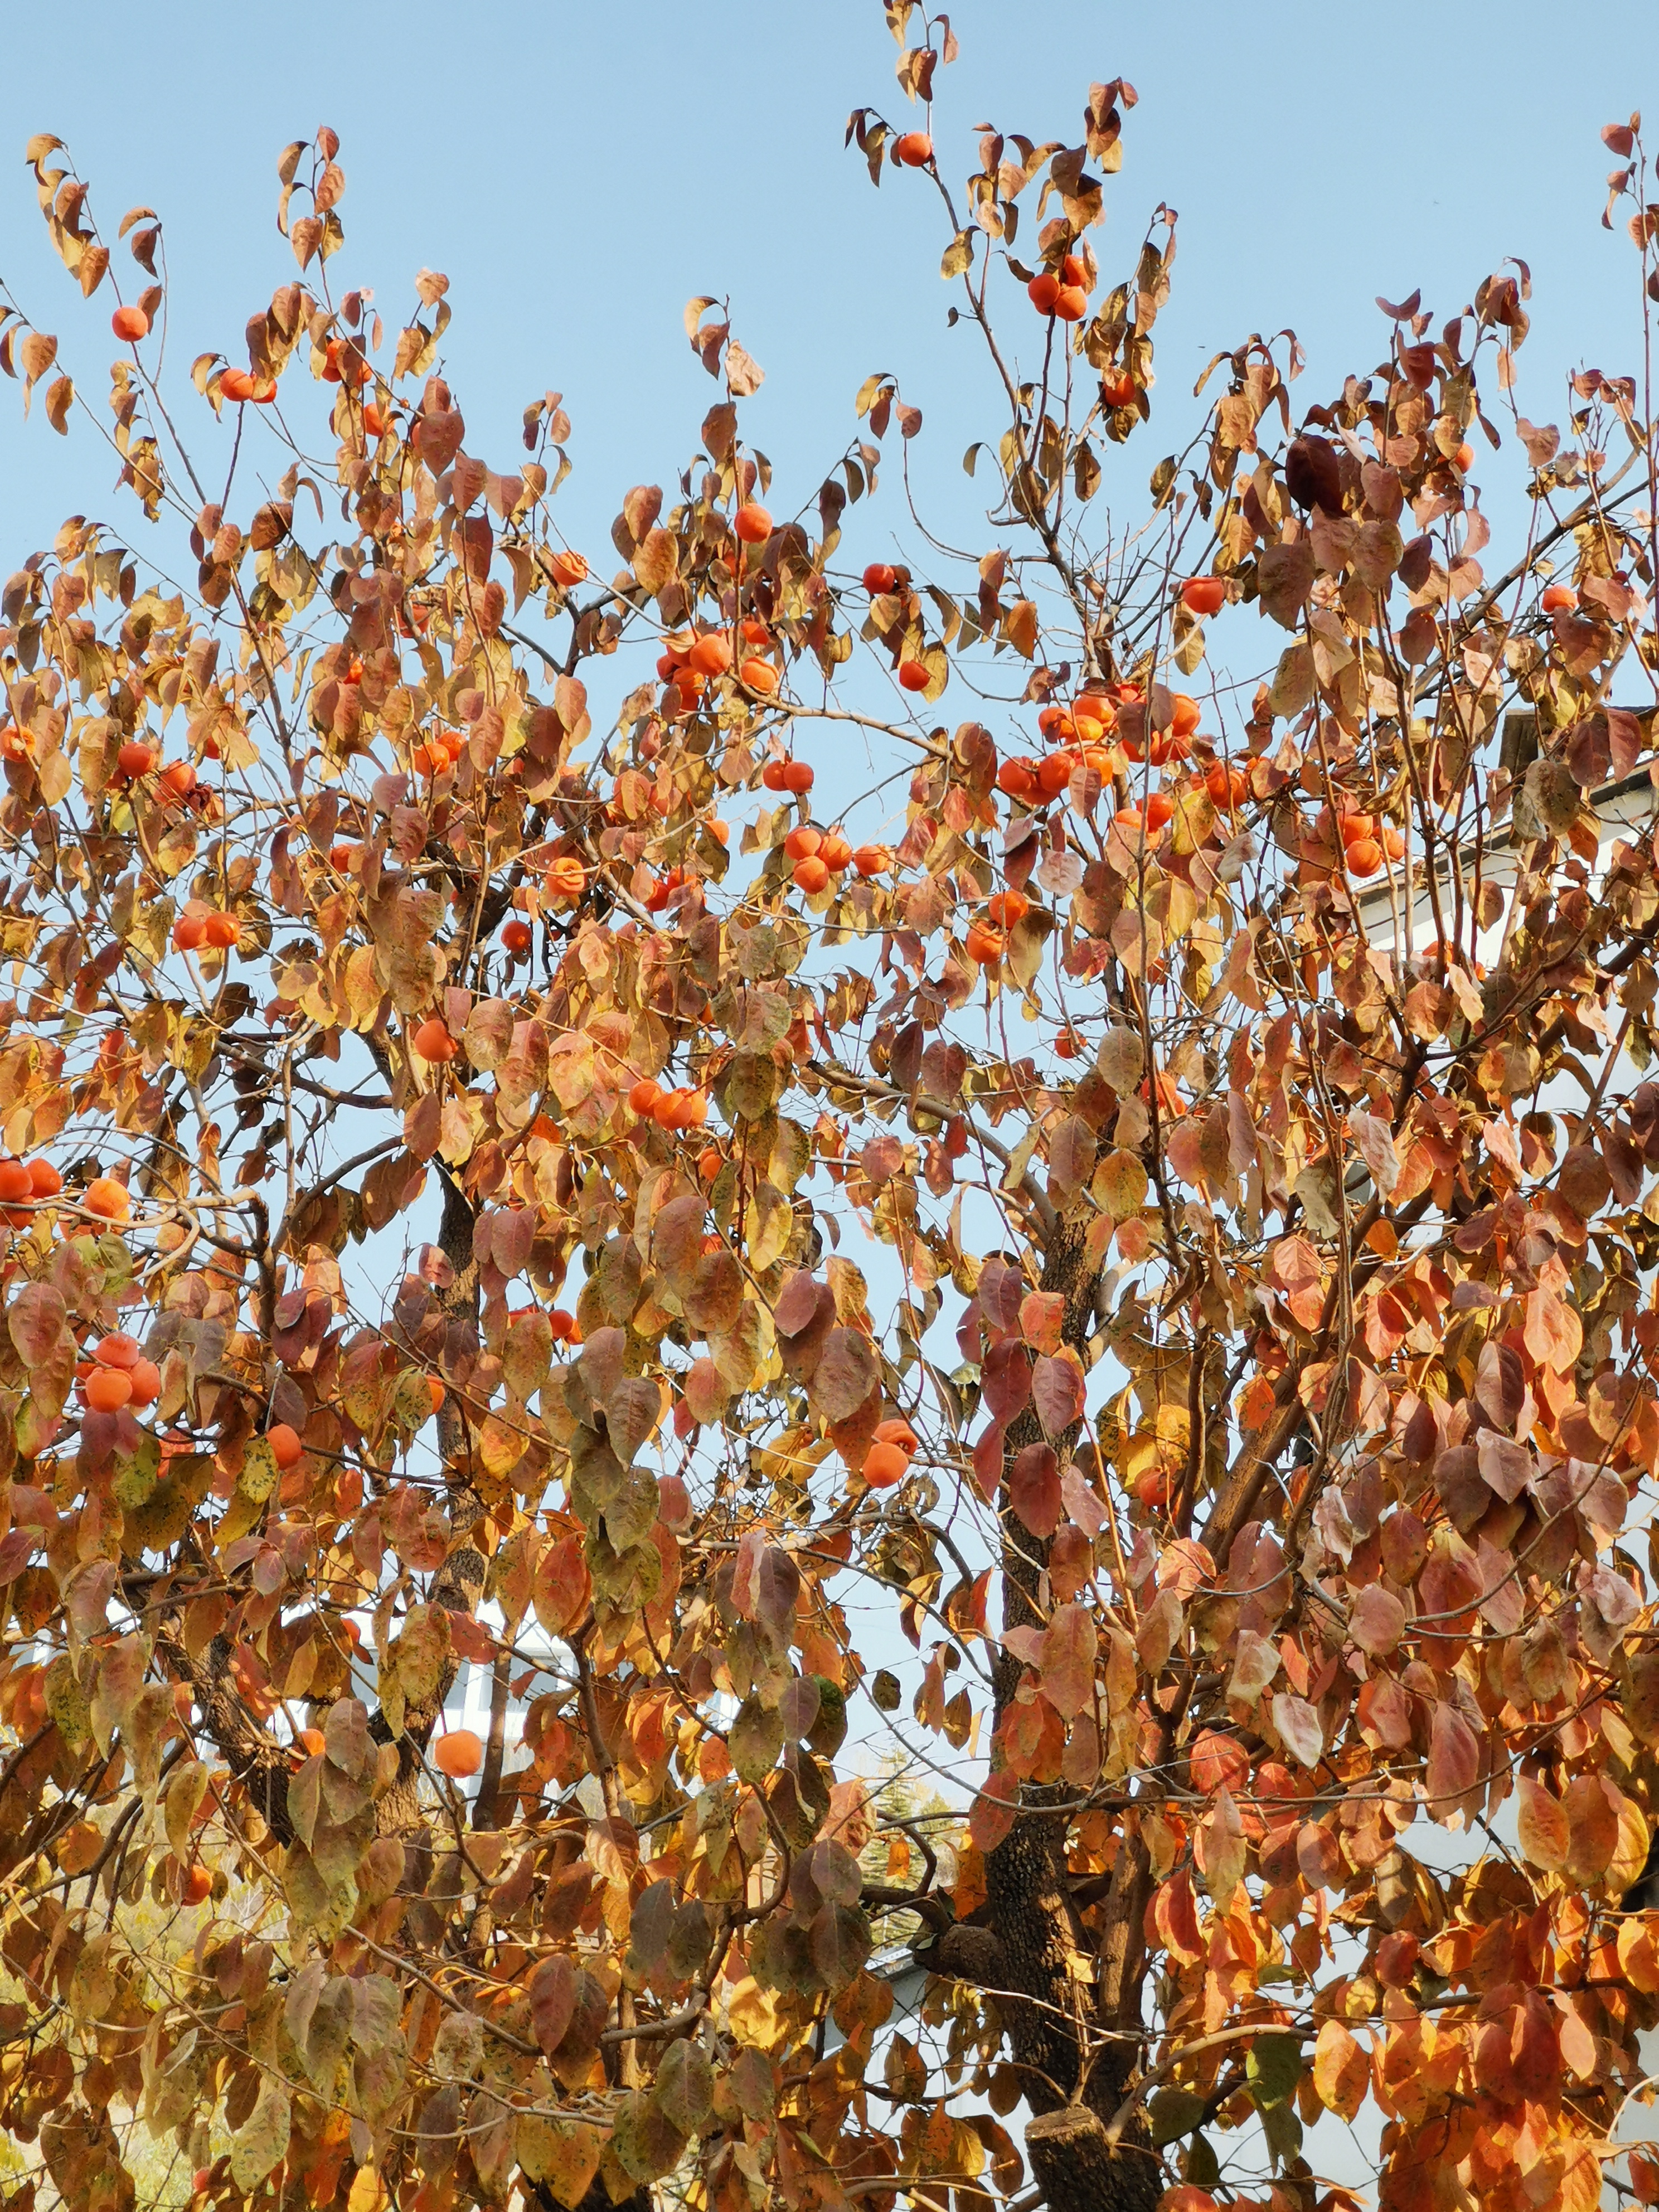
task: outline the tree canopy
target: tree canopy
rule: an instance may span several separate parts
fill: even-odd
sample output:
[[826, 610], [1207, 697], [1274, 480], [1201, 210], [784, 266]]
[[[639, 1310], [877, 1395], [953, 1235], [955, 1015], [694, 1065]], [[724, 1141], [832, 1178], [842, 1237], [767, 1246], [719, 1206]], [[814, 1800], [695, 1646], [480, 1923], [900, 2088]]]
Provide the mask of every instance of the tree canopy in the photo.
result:
[[[1607, 217], [1632, 237], [1632, 375], [1584, 368], [1521, 413], [1529, 276], [1511, 264], [1449, 318], [1382, 301], [1377, 364], [1317, 388], [1289, 333], [1218, 352], [1192, 405], [1153, 391], [1176, 218], [1109, 252], [1133, 88], [1092, 84], [1076, 143], [947, 118], [949, 23], [891, 0], [901, 94], [848, 125], [873, 183], [937, 204], [947, 295], [983, 396], [981, 544], [957, 550], [927, 526], [922, 409], [877, 374], [822, 483], [784, 486], [744, 433], [762, 374], [716, 299], [685, 309], [714, 398], [678, 479], [628, 489], [605, 549], [567, 542], [557, 501], [574, 433], [554, 392], [525, 408], [520, 459], [470, 428], [443, 373], [447, 279], [424, 270], [395, 331], [350, 269], [333, 131], [283, 153], [278, 219], [293, 264], [233, 344], [170, 372], [163, 220], [138, 207], [109, 235], [57, 137], [28, 147], [49, 239], [82, 296], [58, 335], [0, 297], [0, 363], [53, 429], [106, 437], [121, 477], [109, 518], [74, 517], [4, 585], [0, 1049], [0, 2117], [23, 2161], [9, 2206], [470, 2208], [1113, 2212], [1345, 2212], [1320, 2165], [1336, 2116], [1380, 2130], [1377, 2201], [1393, 2212], [1592, 2212], [1605, 2179], [1659, 2204], [1659, 2154], [1613, 2157], [1659, 2006], [1656, 1568], [1659, 872], [1652, 804], [1657, 445], [1648, 368], [1659, 240], [1638, 121], [1611, 127]], [[897, 2018], [878, 1929], [925, 1970], [924, 2035]], [[854, 509], [884, 501], [909, 560], [857, 562]], [[955, 1827], [880, 1792], [884, 1754], [960, 1810]], [[859, 1627], [873, 1600], [913, 1651], [914, 1696]], [[491, 1679], [488, 1733], [445, 1722], [465, 1666]], [[81, 371], [113, 298], [108, 400]]]

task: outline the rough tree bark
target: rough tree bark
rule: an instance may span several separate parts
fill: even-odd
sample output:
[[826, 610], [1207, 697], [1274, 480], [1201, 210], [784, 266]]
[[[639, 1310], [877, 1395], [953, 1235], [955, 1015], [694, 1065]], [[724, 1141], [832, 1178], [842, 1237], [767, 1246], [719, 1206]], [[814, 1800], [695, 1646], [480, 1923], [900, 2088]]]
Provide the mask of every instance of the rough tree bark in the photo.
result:
[[[1114, 2120], [1135, 2071], [1143, 2011], [1144, 1960], [1141, 1929], [1151, 1881], [1146, 1852], [1132, 1826], [1126, 1826], [1107, 1899], [1103, 1937], [1097, 1942], [1085, 1931], [1072, 1898], [1065, 1856], [1066, 1816], [1042, 1816], [1043, 1804], [1072, 1793], [1026, 1787], [1020, 1819], [986, 1861], [988, 1917], [997, 1934], [1001, 2015], [1034, 2118], [1026, 2136], [1032, 2167], [1051, 2212], [1150, 2212], [1161, 2190], [1158, 2166], [1140, 2113], [1119, 2132]], [[1036, 1596], [1051, 1546], [1032, 1535], [1012, 1510], [1008, 1476], [1019, 1451], [1044, 1439], [1035, 1408], [1028, 1405], [1012, 1422], [1006, 1437], [1000, 1499], [1006, 1627], [1042, 1625]], [[1065, 1297], [1062, 1341], [1080, 1351], [1092, 1332], [1099, 1278], [1085, 1258], [1086, 1224], [1061, 1218], [1045, 1240], [1040, 1289]], [[1021, 1679], [1021, 1663], [1005, 1650], [994, 1662], [995, 1719], [999, 1725]]]

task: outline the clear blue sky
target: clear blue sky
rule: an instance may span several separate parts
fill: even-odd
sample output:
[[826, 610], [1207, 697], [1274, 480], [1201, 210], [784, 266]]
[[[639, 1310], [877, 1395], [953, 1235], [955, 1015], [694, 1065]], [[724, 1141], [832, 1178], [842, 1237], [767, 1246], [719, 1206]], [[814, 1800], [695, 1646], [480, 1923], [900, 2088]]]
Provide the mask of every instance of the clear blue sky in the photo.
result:
[[[558, 388], [574, 421], [576, 473], [560, 497], [568, 536], [600, 556], [620, 492], [683, 459], [714, 389], [685, 346], [679, 313], [690, 294], [730, 292], [738, 331], [769, 375], [744, 426], [779, 466], [775, 507], [807, 498], [853, 426], [852, 396], [869, 369], [892, 368], [927, 417], [920, 453], [958, 512], [963, 447], [991, 425], [988, 393], [965, 333], [945, 331], [938, 203], [920, 179], [888, 172], [878, 195], [842, 137], [848, 109], [867, 102], [908, 120], [878, 0], [642, 0], [634, 6], [410, 3], [391, 10], [301, 3], [258, 11], [161, 0], [136, 12], [92, 0], [72, 22], [20, 10], [7, 25], [9, 166], [0, 167], [0, 271], [93, 398], [106, 388], [108, 294], [85, 306], [47, 248], [20, 150], [28, 131], [49, 128], [68, 140], [106, 226], [139, 201], [167, 218], [177, 377], [199, 348], [236, 349], [243, 320], [295, 267], [272, 223], [277, 149], [328, 121], [343, 138], [346, 280], [371, 283], [399, 320], [422, 264], [452, 276], [447, 368], [469, 418], [468, 446], [498, 468], [514, 460], [523, 403]], [[1293, 324], [1309, 351], [1306, 402], [1376, 362], [1385, 332], [1371, 301], [1413, 289], [1445, 314], [1510, 252], [1529, 258], [1537, 288], [1522, 411], [1559, 420], [1559, 370], [1583, 357], [1610, 369], [1634, 368], [1629, 249], [1597, 226], [1607, 168], [1599, 126], [1659, 97], [1659, 11], [1631, 10], [1616, 39], [1587, 43], [1538, 0], [1444, 6], [1406, 0], [1382, 16], [1285, 0], [1254, 10], [1216, 0], [1131, 9], [1086, 0], [963, 1], [954, 11], [963, 59], [940, 76], [935, 135], [953, 179], [972, 167], [975, 124], [1073, 141], [1090, 79], [1127, 75], [1141, 94], [1097, 246], [1109, 276], [1128, 272], [1146, 217], [1164, 199], [1182, 213], [1174, 298], [1159, 330], [1160, 417], [1122, 464], [1136, 489], [1189, 412], [1193, 379], [1218, 347]], [[143, 544], [132, 501], [112, 497], [111, 459], [83, 425], [66, 447], [0, 383], [5, 569], [73, 511], [112, 514]], [[900, 518], [894, 485], [875, 514], [849, 525], [848, 551], [862, 557]]]

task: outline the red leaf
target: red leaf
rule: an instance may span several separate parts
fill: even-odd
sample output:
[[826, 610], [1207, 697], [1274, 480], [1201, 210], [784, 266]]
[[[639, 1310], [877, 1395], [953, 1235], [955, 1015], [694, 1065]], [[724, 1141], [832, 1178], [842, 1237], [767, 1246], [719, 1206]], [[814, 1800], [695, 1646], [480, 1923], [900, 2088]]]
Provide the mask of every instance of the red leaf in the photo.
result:
[[1085, 1378], [1074, 1355], [1068, 1353], [1038, 1359], [1032, 1381], [1033, 1394], [1044, 1431], [1051, 1437], [1057, 1437], [1082, 1417], [1085, 1407]]
[[62, 1293], [52, 1285], [34, 1280], [25, 1285], [7, 1311], [6, 1320], [12, 1342], [26, 1367], [33, 1368], [47, 1364], [59, 1346], [66, 1331], [67, 1308]]
[[975, 1801], [969, 1820], [969, 1838], [981, 1852], [989, 1855], [1007, 1836], [1012, 1829], [1020, 1785], [1018, 1777], [1004, 1768], [988, 1777]]
[[779, 1295], [773, 1318], [779, 1334], [785, 1336], [797, 1335], [810, 1326], [817, 1314], [820, 1285], [807, 1270], [797, 1270], [787, 1279]]
[[986, 1353], [981, 1373], [981, 1394], [988, 1411], [1004, 1425], [1022, 1410], [1031, 1395], [1031, 1356], [1021, 1342], [1012, 1339], [994, 1344]]
[[1071, 1518], [1091, 1540], [1099, 1534], [1106, 1517], [1105, 1509], [1097, 1493], [1075, 1463], [1069, 1463], [1061, 1476], [1061, 1494], [1066, 1511]]
[[1021, 1303], [1019, 1314], [1020, 1331], [1026, 1342], [1036, 1351], [1048, 1355], [1058, 1352], [1060, 1347], [1060, 1333], [1065, 1310], [1065, 1299], [1060, 1293], [1029, 1293]]
[[1005, 1425], [994, 1421], [974, 1444], [971, 1462], [976, 1484], [983, 1498], [990, 1504], [995, 1502], [1002, 1478]]
[[719, 1421], [729, 1395], [724, 1379], [714, 1360], [705, 1356], [697, 1357], [687, 1371], [684, 1385], [684, 1400], [693, 1419], [700, 1425], [710, 1425]]
[[560, 1954], [544, 1960], [532, 1974], [529, 1988], [532, 2026], [542, 2049], [550, 2053], [560, 2044], [570, 2025], [575, 2008], [576, 1987], [574, 1972], [568, 1957]]
[[1062, 1495], [1056, 1456], [1052, 1448], [1043, 1443], [1027, 1446], [1016, 1457], [1009, 1476], [1009, 1498], [1014, 1513], [1033, 1535], [1044, 1539], [1053, 1534], [1060, 1519]]
[[1153, 1923], [1156, 1933], [1166, 1949], [1182, 1964], [1196, 1964], [1203, 1955], [1203, 1943], [1198, 1923], [1195, 1901], [1190, 1873], [1184, 1868], [1159, 1887], [1154, 1897]]
[[1431, 1816], [1442, 1820], [1480, 1780], [1480, 1743], [1468, 1723], [1453, 1705], [1437, 1701], [1433, 1711], [1426, 1778], [1427, 1796]]

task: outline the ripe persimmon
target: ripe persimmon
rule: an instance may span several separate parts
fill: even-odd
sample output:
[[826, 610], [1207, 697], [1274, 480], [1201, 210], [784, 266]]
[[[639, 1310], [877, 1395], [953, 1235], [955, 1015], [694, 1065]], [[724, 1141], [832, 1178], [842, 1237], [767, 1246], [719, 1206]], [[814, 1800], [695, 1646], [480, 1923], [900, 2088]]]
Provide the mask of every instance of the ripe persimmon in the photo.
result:
[[872, 1443], [866, 1453], [861, 1471], [867, 1486], [876, 1489], [890, 1487], [902, 1480], [909, 1471], [910, 1455], [898, 1443], [883, 1441]]
[[889, 847], [877, 843], [867, 843], [855, 849], [852, 855], [852, 865], [860, 877], [868, 879], [884, 872], [893, 866], [893, 854]]
[[665, 1096], [663, 1087], [653, 1079], [644, 1078], [635, 1082], [628, 1093], [628, 1102], [631, 1110], [639, 1117], [651, 1116], [659, 1101]]
[[874, 562], [866, 566], [862, 574], [862, 581], [865, 590], [873, 597], [892, 593], [896, 582], [896, 573], [893, 567], [886, 563]]
[[390, 417], [373, 403], [366, 403], [363, 409], [363, 422], [366, 433], [377, 441], [384, 436], [390, 426]]
[[[125, 1332], [113, 1332], [102, 1337], [94, 1348], [94, 1358], [98, 1365], [131, 1370], [143, 1356], [141, 1346], [134, 1337]], [[8, 1195], [3, 1190], [0, 1190], [0, 1196]]]
[[1009, 796], [1028, 802], [1034, 800], [1039, 796], [1041, 788], [1038, 779], [1039, 763], [1019, 756], [1000, 763], [996, 780], [998, 787]]
[[809, 858], [817, 854], [823, 842], [823, 833], [811, 824], [802, 824], [789, 832], [784, 842], [786, 853], [792, 860], [797, 861]]
[[930, 681], [930, 672], [924, 664], [914, 659], [906, 659], [900, 664], [897, 673], [900, 686], [908, 691], [919, 692], [926, 690]]
[[788, 763], [781, 757], [775, 757], [766, 762], [762, 775], [763, 787], [774, 792], [782, 792], [787, 788], [786, 779]]
[[144, 741], [135, 739], [123, 744], [118, 751], [117, 766], [121, 775], [129, 779], [137, 779], [148, 774], [155, 767], [158, 756], [156, 747]]
[[910, 131], [897, 137], [893, 143], [892, 159], [896, 165], [915, 167], [926, 167], [933, 155], [931, 137], [926, 132]]
[[127, 1370], [131, 1385], [131, 1404], [143, 1409], [154, 1403], [161, 1392], [161, 1371], [154, 1362], [141, 1358]]
[[733, 527], [738, 539], [747, 544], [763, 544], [772, 532], [772, 518], [764, 506], [750, 501], [740, 506], [734, 518]]
[[825, 836], [818, 849], [818, 855], [832, 875], [842, 872], [851, 862], [853, 855], [849, 842], [838, 831], [831, 831]]
[[1028, 296], [1039, 313], [1046, 316], [1054, 313], [1062, 288], [1059, 276], [1053, 271], [1045, 270], [1031, 279], [1027, 287]]
[[114, 1177], [97, 1177], [89, 1183], [84, 1194], [83, 1203], [87, 1211], [96, 1217], [113, 1223], [125, 1221], [131, 1217], [132, 1201], [126, 1186]]
[[434, 1015], [427, 1018], [415, 1030], [411, 1042], [416, 1054], [430, 1063], [443, 1063], [453, 1060], [459, 1048], [442, 1020]]
[[186, 912], [175, 921], [172, 941], [176, 950], [191, 951], [199, 949], [205, 939], [206, 918], [203, 915]]
[[1542, 593], [1540, 605], [1546, 615], [1576, 609], [1578, 603], [1578, 595], [1574, 588], [1564, 583], [1553, 582], [1547, 586]]
[[793, 879], [797, 887], [810, 896], [822, 891], [830, 882], [830, 871], [823, 860], [815, 854], [797, 861], [793, 871]]
[[18, 1203], [28, 1200], [33, 1194], [28, 1165], [20, 1158], [0, 1159], [0, 1202]]
[[1114, 410], [1133, 405], [1135, 402], [1137, 388], [1133, 375], [1127, 368], [1122, 368], [1103, 374], [1100, 388], [1103, 404]]
[[1076, 757], [1069, 750], [1061, 750], [1046, 757], [1036, 767], [1036, 780], [1038, 789], [1046, 797], [1056, 797], [1068, 787]]
[[1198, 616], [1210, 616], [1217, 613], [1226, 601], [1226, 584], [1223, 577], [1211, 576], [1188, 578], [1182, 586], [1180, 596], [1188, 611]]
[[686, 1085], [661, 1093], [652, 1109], [652, 1118], [665, 1130], [680, 1130], [702, 1127], [707, 1120], [708, 1103], [706, 1092]]
[[295, 1464], [301, 1455], [303, 1448], [299, 1434], [289, 1424], [278, 1422], [265, 1431], [265, 1439], [279, 1469], [285, 1470]]
[[573, 588], [586, 580], [589, 574], [589, 565], [584, 556], [566, 548], [552, 551], [547, 557], [546, 566], [552, 580], [562, 589]]
[[123, 1368], [95, 1367], [86, 1379], [83, 1387], [87, 1405], [95, 1412], [113, 1413], [129, 1403], [132, 1393], [131, 1376]]
[[586, 881], [586, 871], [581, 860], [574, 855], [567, 854], [556, 857], [550, 865], [544, 880], [544, 887], [549, 898], [558, 903], [573, 903], [580, 897]]
[[1073, 284], [1060, 284], [1054, 298], [1053, 312], [1059, 319], [1069, 322], [1079, 321], [1087, 313], [1087, 296], [1082, 287]]
[[247, 370], [228, 367], [220, 378], [220, 390], [222, 397], [234, 404], [269, 404], [276, 397], [275, 380], [266, 377], [258, 377]]
[[873, 1433], [875, 1441], [896, 1444], [908, 1455], [913, 1455], [917, 1448], [918, 1439], [910, 1424], [902, 1417], [890, 1417], [878, 1424]]
[[1075, 735], [1087, 744], [1096, 744], [1115, 729], [1118, 717], [1115, 705], [1101, 692], [1086, 692], [1079, 695], [1074, 704], [1072, 717]]
[[434, 1739], [431, 1754], [433, 1765], [443, 1774], [455, 1779], [468, 1778], [478, 1772], [483, 1764], [483, 1743], [475, 1731], [463, 1729], [451, 1730]]
[[981, 966], [992, 966], [1000, 963], [1005, 948], [1005, 940], [1001, 931], [988, 922], [975, 921], [966, 933], [965, 949], [969, 960]]
[[1177, 694], [1174, 696], [1171, 732], [1177, 737], [1190, 736], [1198, 727], [1202, 711], [1198, 702], [1189, 695]]
[[1382, 864], [1382, 853], [1381, 846], [1374, 837], [1367, 836], [1357, 838], [1346, 845], [1346, 861], [1349, 873], [1361, 878], [1367, 878], [1376, 872]]
[[1002, 927], [1012, 927], [1030, 911], [1030, 901], [1018, 890], [1006, 890], [994, 894], [987, 902], [987, 914], [992, 922]]
[[1218, 761], [1209, 769], [1205, 778], [1206, 788], [1211, 799], [1216, 805], [1227, 811], [1234, 811], [1244, 802], [1249, 792], [1248, 781], [1243, 771]]
[[516, 957], [529, 951], [532, 941], [532, 934], [530, 924], [520, 918], [515, 917], [505, 922], [501, 933], [501, 939], [504, 949]]
[[63, 1176], [51, 1161], [37, 1158], [28, 1163], [28, 1172], [32, 1194], [37, 1200], [58, 1195], [63, 1190]]
[[723, 632], [710, 632], [699, 637], [692, 646], [687, 657], [689, 666], [704, 677], [714, 678], [726, 672], [732, 665], [733, 656], [731, 639]]
[[742, 681], [748, 689], [756, 693], [769, 696], [778, 690], [780, 680], [778, 670], [769, 661], [757, 655], [744, 659], [739, 672]]
[[112, 315], [111, 325], [114, 335], [122, 341], [136, 343], [146, 337], [150, 328], [149, 319], [143, 308], [137, 306], [126, 306], [117, 308]]
[[237, 918], [229, 913], [218, 912], [208, 915], [204, 922], [204, 939], [208, 945], [219, 949], [231, 949], [240, 942], [240, 926]]
[[180, 800], [188, 798], [197, 787], [198, 780], [197, 773], [192, 764], [185, 760], [172, 763], [161, 771], [158, 782], [162, 792], [171, 799]]
[[792, 759], [784, 765], [783, 788], [797, 796], [803, 796], [811, 790], [815, 781], [815, 771], [809, 763]]

